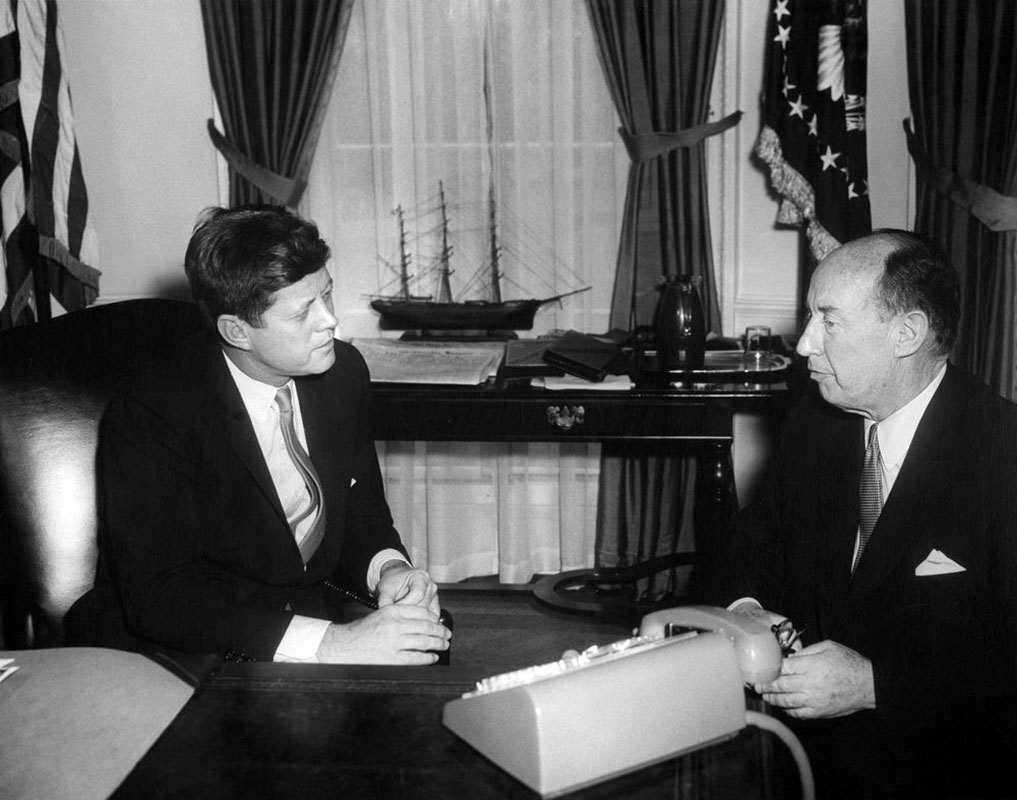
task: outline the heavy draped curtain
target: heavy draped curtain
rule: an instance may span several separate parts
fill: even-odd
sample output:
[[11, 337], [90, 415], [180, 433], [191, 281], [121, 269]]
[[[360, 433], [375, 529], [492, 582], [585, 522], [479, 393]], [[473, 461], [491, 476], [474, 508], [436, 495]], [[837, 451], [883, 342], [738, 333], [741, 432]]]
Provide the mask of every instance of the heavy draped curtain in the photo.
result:
[[[739, 112], [708, 125], [710, 91], [726, 3], [713, 0], [587, 0], [604, 71], [622, 126], [620, 132], [631, 159], [611, 311], [611, 326], [632, 330], [652, 324], [662, 277], [686, 273], [697, 277], [708, 329], [719, 333], [720, 324], [709, 223], [704, 139], [737, 123]], [[655, 455], [630, 455], [621, 446], [603, 450], [596, 559], [603, 566], [636, 563], [677, 551], [683, 520], [687, 518], [695, 468], [694, 460]]]
[[353, 0], [200, 0], [211, 80], [224, 130], [220, 132], [211, 119], [208, 123], [209, 136], [229, 164], [230, 206], [262, 201], [296, 207], [303, 193], [346, 34]]
[[1017, 5], [1009, 0], [906, 0], [905, 12], [910, 103], [914, 126], [904, 123], [917, 174], [916, 230], [936, 238], [950, 254], [961, 279], [962, 320], [953, 358], [971, 370], [1004, 396], [1017, 401]]

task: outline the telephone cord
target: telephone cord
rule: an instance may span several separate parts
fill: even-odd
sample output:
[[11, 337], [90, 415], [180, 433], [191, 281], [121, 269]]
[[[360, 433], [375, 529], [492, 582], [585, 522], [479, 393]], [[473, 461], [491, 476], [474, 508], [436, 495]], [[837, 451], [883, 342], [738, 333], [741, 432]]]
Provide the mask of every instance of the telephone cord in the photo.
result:
[[775, 718], [759, 712], [747, 710], [746, 715], [747, 724], [772, 733], [778, 737], [789, 749], [798, 769], [803, 800], [815, 800], [815, 789], [813, 776], [810, 763], [804, 749], [799, 740], [787, 726]]

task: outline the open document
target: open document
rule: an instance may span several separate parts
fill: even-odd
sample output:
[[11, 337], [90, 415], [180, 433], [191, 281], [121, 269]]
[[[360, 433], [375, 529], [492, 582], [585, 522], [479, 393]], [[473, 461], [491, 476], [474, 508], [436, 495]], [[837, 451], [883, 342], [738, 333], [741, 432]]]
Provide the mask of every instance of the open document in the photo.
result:
[[372, 382], [478, 385], [495, 376], [504, 356], [505, 342], [444, 342], [405, 341], [388, 338], [355, 338], [350, 343], [361, 352], [369, 368]]

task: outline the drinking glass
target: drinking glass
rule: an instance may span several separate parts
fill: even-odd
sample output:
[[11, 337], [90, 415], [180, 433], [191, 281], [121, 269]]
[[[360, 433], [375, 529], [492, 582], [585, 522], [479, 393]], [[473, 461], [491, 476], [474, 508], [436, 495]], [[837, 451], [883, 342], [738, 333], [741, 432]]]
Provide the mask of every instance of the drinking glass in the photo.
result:
[[768, 368], [768, 358], [770, 354], [768, 347], [771, 334], [771, 329], [767, 326], [754, 325], [746, 327], [745, 340], [745, 369], [750, 370], [762, 370]]

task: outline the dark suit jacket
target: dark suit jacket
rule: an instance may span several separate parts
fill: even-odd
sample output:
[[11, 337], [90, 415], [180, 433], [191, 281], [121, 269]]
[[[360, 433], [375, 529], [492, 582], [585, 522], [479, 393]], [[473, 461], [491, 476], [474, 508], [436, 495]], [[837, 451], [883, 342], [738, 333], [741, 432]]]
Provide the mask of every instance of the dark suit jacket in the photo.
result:
[[298, 378], [296, 384], [309, 452], [322, 481], [327, 519], [325, 538], [305, 569], [248, 417], [217, 340], [203, 333], [184, 342], [167, 359], [144, 370], [110, 405], [101, 426], [99, 450], [100, 502], [100, 561], [96, 591], [116, 587], [130, 631], [144, 641], [183, 652], [208, 652], [270, 660], [294, 613], [324, 617], [326, 577], [363, 592], [370, 559], [383, 548], [403, 550], [387, 505], [368, 418], [369, 378], [365, 362], [354, 348], [337, 340], [335, 365], [323, 375]]
[[[858, 651], [873, 663], [877, 708], [837, 719], [794, 724], [814, 762], [820, 788], [847, 796], [991, 793], [999, 784], [981, 782], [991, 767], [986, 758], [1003, 740], [1016, 714], [1012, 691], [1017, 622], [1017, 408], [951, 365], [920, 423], [898, 477], [853, 578], [849, 572], [858, 524], [858, 484], [863, 455], [863, 418], [840, 412], [817, 397], [804, 400], [787, 417], [760, 502], [742, 511], [736, 530], [713, 566], [707, 601], [724, 605], [744, 595], [754, 596], [768, 609], [790, 616], [808, 644], [830, 639]], [[935, 548], [965, 568], [964, 572], [922, 577], [914, 572]]]

